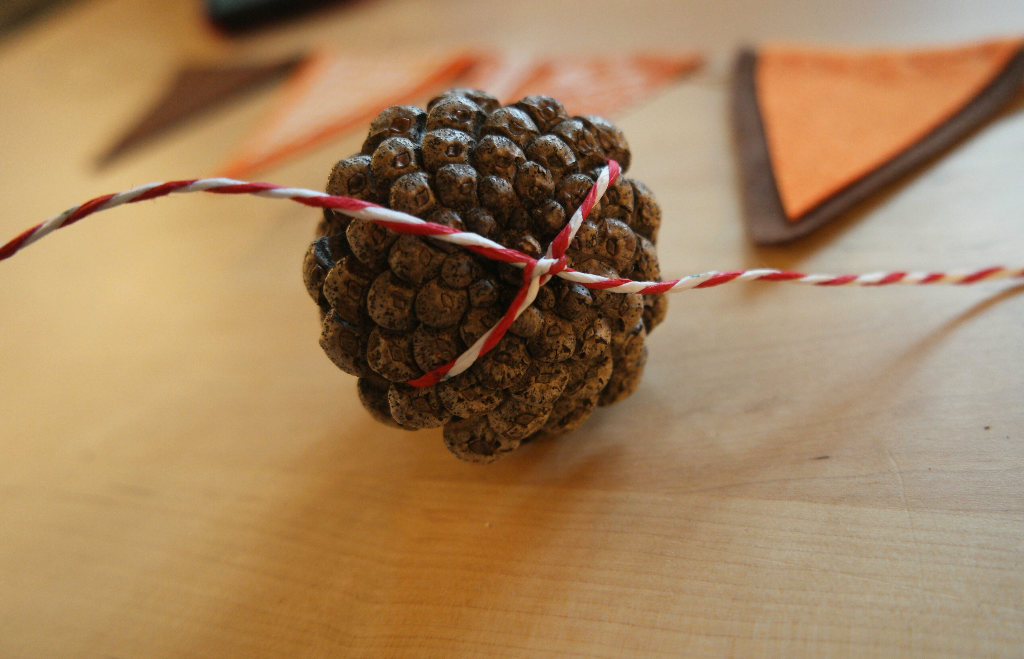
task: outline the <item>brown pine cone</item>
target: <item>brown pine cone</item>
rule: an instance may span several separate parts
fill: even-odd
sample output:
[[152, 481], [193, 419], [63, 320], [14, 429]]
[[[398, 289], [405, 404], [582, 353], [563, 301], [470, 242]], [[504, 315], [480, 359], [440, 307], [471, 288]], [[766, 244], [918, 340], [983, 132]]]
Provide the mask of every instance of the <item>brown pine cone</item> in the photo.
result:
[[[487, 463], [535, 437], [560, 435], [577, 429], [598, 405], [609, 405], [629, 396], [638, 385], [647, 356], [645, 336], [666, 317], [665, 296], [609, 293], [553, 277], [501, 341], [466, 372], [431, 387], [418, 389], [404, 383], [454, 359], [502, 317], [522, 283], [521, 271], [438, 240], [398, 234], [372, 223], [327, 210], [304, 260], [304, 280], [323, 317], [322, 347], [337, 367], [359, 378], [359, 399], [376, 420], [409, 430], [443, 426], [446, 446], [461, 459]], [[372, 123], [361, 153], [337, 162], [331, 173], [326, 192], [372, 201], [438, 223], [475, 232], [537, 257], [576, 210], [610, 157], [628, 169], [631, 154], [622, 132], [599, 116], [569, 117], [558, 100], [534, 95], [505, 108], [483, 91], [458, 89], [431, 100], [426, 111], [405, 105], [386, 109]], [[620, 176], [583, 224], [567, 253], [570, 266], [583, 272], [641, 280], [661, 280], [655, 245], [661, 215], [653, 195], [643, 184]]]

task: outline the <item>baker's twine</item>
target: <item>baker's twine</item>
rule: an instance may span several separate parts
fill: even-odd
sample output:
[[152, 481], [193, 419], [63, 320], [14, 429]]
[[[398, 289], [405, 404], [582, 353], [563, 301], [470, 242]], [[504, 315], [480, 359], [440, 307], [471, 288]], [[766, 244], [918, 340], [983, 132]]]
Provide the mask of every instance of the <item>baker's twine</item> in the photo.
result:
[[462, 373], [497, 344], [511, 325], [533, 302], [540, 288], [555, 276], [593, 288], [619, 293], [655, 294], [709, 288], [733, 282], [750, 281], [788, 282], [821, 286], [863, 286], [952, 284], [965, 285], [997, 279], [1024, 278], [1024, 268], [991, 267], [972, 271], [922, 272], [878, 272], [856, 275], [809, 274], [766, 268], [694, 274], [678, 279], [655, 282], [606, 277], [577, 271], [567, 265], [565, 253], [588, 214], [620, 174], [620, 166], [610, 159], [580, 206], [548, 247], [544, 256], [538, 259], [490, 240], [478, 234], [422, 220], [417, 217], [362, 200], [305, 189], [219, 178], [209, 178], [146, 184], [123, 192], [101, 196], [69, 209], [25, 231], [0, 247], [0, 262], [56, 230], [70, 225], [96, 212], [178, 193], [205, 192], [223, 194], [247, 194], [266, 198], [291, 200], [312, 207], [332, 209], [354, 218], [371, 221], [399, 233], [430, 237], [462, 246], [487, 258], [512, 264], [523, 269], [523, 285], [500, 321], [457, 358], [407, 383], [417, 387], [427, 387]]

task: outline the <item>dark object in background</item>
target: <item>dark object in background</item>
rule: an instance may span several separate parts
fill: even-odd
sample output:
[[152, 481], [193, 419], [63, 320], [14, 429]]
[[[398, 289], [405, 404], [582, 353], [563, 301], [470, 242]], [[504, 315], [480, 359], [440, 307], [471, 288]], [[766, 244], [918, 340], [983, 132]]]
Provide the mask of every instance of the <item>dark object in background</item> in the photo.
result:
[[335, 3], [338, 0], [206, 0], [208, 15], [211, 21], [220, 28], [229, 32], [238, 32], [260, 27], [274, 21], [289, 18], [313, 9]]
[[[639, 383], [647, 358], [646, 335], [666, 317], [665, 294], [623, 294], [584, 287], [556, 277], [549, 282], [493, 349], [463, 373], [431, 386], [415, 388], [405, 383], [456, 358], [500, 320], [523, 283], [522, 271], [446, 242], [395, 233], [382, 226], [328, 210], [302, 267], [307, 290], [319, 306], [324, 326], [320, 344], [337, 367], [358, 378], [359, 399], [373, 417], [382, 423], [410, 430], [443, 427], [445, 443], [456, 456], [472, 462], [490, 462], [535, 437], [555, 437], [579, 428], [596, 407], [615, 403], [630, 395]], [[437, 223], [470, 230], [537, 258], [580, 205], [609, 157], [628, 167], [631, 153], [622, 132], [595, 115], [570, 118], [558, 100], [535, 95], [505, 107], [484, 91], [453, 90], [431, 101], [426, 112], [413, 106], [394, 106], [383, 111], [373, 122], [361, 152], [335, 164], [326, 192], [369, 200]], [[645, 185], [620, 175], [583, 224], [566, 253], [569, 265], [583, 272], [644, 281], [661, 280], [655, 245], [662, 213]]]
[[279, 62], [260, 64], [243, 64], [228, 66], [192, 66], [181, 70], [161, 97], [139, 121], [98, 159], [98, 166], [105, 166], [122, 154], [140, 143], [152, 138], [185, 121], [228, 100], [236, 95], [284, 77], [306, 58], [302, 56], [297, 56]]
[[50, 9], [61, 5], [70, 4], [74, 0], [0, 0], [0, 35], [32, 21], [44, 14]]

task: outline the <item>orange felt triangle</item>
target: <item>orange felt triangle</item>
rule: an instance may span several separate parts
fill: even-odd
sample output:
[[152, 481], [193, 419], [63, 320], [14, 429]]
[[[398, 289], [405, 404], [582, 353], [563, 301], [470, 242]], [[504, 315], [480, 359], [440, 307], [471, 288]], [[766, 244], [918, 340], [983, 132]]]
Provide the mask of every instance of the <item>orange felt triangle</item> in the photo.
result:
[[969, 103], [999, 75], [1024, 44], [1024, 39], [992, 41], [963, 47], [912, 51], [832, 51], [774, 47], [758, 51], [755, 74], [756, 94], [777, 189], [787, 218], [793, 222], [839, 191], [873, 171], [926, 137]]
[[548, 95], [561, 101], [570, 115], [594, 114], [607, 117], [616, 115], [655, 93], [681, 76], [699, 67], [702, 62], [701, 57], [695, 54], [673, 55], [657, 55], [635, 54], [618, 56], [551, 58], [504, 54], [491, 58], [472, 74], [470, 85], [489, 91], [505, 102], [513, 102], [530, 95]]
[[269, 119], [246, 139], [239, 152], [220, 170], [223, 176], [241, 178], [366, 123], [388, 106], [410, 102], [450, 83], [471, 68], [475, 60], [472, 56], [461, 54], [366, 56], [320, 51], [290, 81], [282, 102]]

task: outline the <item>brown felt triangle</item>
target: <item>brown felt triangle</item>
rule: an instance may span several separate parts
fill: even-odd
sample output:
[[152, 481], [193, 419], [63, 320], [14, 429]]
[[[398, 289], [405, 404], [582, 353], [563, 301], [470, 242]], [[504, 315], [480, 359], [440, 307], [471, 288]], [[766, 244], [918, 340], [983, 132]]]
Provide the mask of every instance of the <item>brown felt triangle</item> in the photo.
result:
[[906, 51], [833, 51], [774, 47], [741, 55], [737, 68], [734, 112], [745, 185], [748, 225], [755, 242], [764, 244], [788, 241], [815, 229], [957, 141], [996, 112], [1012, 97], [1024, 78], [1024, 39], [992, 41], [958, 48]]
[[139, 120], [98, 159], [100, 165], [105, 165], [140, 143], [150, 139], [187, 120], [224, 102], [237, 95], [277, 79], [282, 78], [305, 59], [297, 56], [271, 63], [201, 66], [192, 66], [181, 69], [161, 96]]

